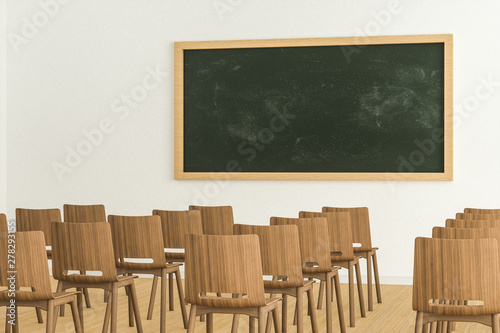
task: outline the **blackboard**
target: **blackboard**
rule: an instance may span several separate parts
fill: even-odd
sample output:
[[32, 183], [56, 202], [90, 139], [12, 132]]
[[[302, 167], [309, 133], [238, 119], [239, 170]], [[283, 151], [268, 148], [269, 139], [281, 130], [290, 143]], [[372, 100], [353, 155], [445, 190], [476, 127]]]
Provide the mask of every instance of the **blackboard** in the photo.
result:
[[176, 43], [176, 92], [176, 179], [319, 179], [452, 180], [452, 141], [451, 128], [452, 106], [451, 67], [452, 35], [427, 35], [423, 36], [402, 36], [284, 40], [199, 42]]

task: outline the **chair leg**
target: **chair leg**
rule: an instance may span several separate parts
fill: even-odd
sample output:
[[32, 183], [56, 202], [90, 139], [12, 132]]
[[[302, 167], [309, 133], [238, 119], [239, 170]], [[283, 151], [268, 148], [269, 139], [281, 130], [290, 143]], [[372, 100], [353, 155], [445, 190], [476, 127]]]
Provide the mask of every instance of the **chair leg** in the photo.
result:
[[[73, 321], [76, 333], [83, 333], [83, 332], [80, 320], [79, 313], [77, 307], [76, 300], [73, 300], [70, 304], [71, 309], [72, 313]], [[57, 316], [55, 316], [55, 319], [57, 319]]]
[[85, 297], [85, 301], [86, 305], [87, 308], [91, 308], [91, 304], [89, 295], [88, 290], [87, 288], [83, 288], [83, 293]]
[[195, 326], [196, 320], [196, 312], [197, 306], [193, 304], [192, 303], [190, 311], [189, 320], [187, 331], [187, 333], [194, 333]]
[[360, 307], [361, 317], [366, 317], [366, 312], [363, 293], [362, 282], [361, 274], [359, 264], [359, 259], [358, 261], [355, 265], [355, 267], [357, 283], [358, 294]]
[[157, 292], [158, 278], [157, 276], [154, 276], [152, 284], [151, 294], [150, 299], [147, 317], [147, 320], [151, 320], [153, 315], [154, 306], [156, 293]]
[[423, 312], [417, 312], [416, 319], [415, 329], [415, 333], [422, 333], [424, 332], [423, 327], [424, 329], [423, 320]]
[[332, 307], [330, 297], [331, 299], [331, 291], [332, 285], [331, 276], [329, 275], [328, 274], [325, 282], [326, 284], [326, 293], [325, 291], [326, 297], [326, 325], [327, 333], [332, 333], [333, 320], [332, 319]]
[[[279, 316], [279, 312], [277, 304], [276, 307], [272, 310], [273, 316], [273, 320], [275, 332], [282, 332], [281, 323]], [[314, 304], [312, 304], [312, 308], [314, 309]]]
[[320, 285], [318, 299], [318, 303], [317, 308], [318, 310], [322, 309], [323, 298], [324, 288], [324, 281], [320, 281]]
[[80, 320], [80, 322], [82, 329], [82, 333], [84, 330], [84, 326], [83, 309], [83, 297], [81, 293], [80, 293], [78, 294], [77, 295], [77, 302], [78, 312]]
[[126, 295], [129, 297], [127, 297], [128, 309], [129, 327], [134, 327], [134, 322], [135, 324], [134, 317], [132, 302], [132, 299], [130, 293], [129, 286], [127, 286], [125, 287], [126, 291]]
[[213, 313], [208, 313], [206, 317], [206, 333], [213, 333]]
[[492, 316], [492, 333], [500, 333], [500, 314], [495, 314], [493, 315]]
[[13, 333], [19, 333], [19, 328], [20, 324], [19, 315], [18, 307], [16, 305], [14, 310], [15, 312], [15, 325], [12, 326], [12, 329]]
[[161, 283], [161, 307], [160, 312], [161, 310], [160, 317], [160, 333], [165, 333], [166, 331], [166, 313], [167, 309], [166, 305], [167, 301], [167, 278], [166, 269], [161, 269], [161, 277], [160, 275]]
[[259, 309], [258, 320], [258, 333], [265, 333], [266, 321], [266, 317], [264, 313], [261, 309]]
[[174, 311], [174, 291], [173, 293], [174, 286], [173, 282], [174, 274], [172, 273], [171, 272], [168, 276], [169, 294], [169, 311]]
[[188, 325], [188, 315], [187, 313], [183, 287], [180, 275], [180, 271], [178, 268], [172, 275], [173, 278], [175, 276], [176, 281], [177, 285], [179, 299], [182, 316], [183, 320], [184, 328], [186, 329]]
[[238, 332], [239, 320], [239, 314], [235, 314], [234, 316], [233, 314], [233, 319], [232, 324], [231, 333], [236, 333]]
[[285, 294], [283, 294], [282, 299], [282, 332], [287, 332], [288, 310], [288, 306], [287, 303], [288, 296]]
[[354, 270], [353, 263], [349, 261], [348, 268], [348, 281], [349, 281], [348, 285], [349, 299], [349, 311], [350, 323], [350, 327], [355, 327], [355, 317], [354, 296], [354, 280], [353, 276]]
[[[310, 314], [311, 325], [313, 333], [318, 333], [318, 326], [317, 321], [316, 310], [314, 304], [313, 286], [311, 286], [309, 290], [307, 292], [308, 302], [308, 306]], [[280, 331], [275, 331], [278, 332]]]
[[139, 306], [137, 296], [136, 290], [134, 282], [133, 281], [129, 287], [129, 297], [131, 297], [133, 310], [134, 313], [137, 330], [138, 333], [143, 333], [142, 320], [140, 314]]
[[46, 333], [53, 333], [54, 329], [54, 309], [53, 300], [48, 300], [47, 303], [47, 310], [46, 329]]
[[380, 303], [382, 303], [381, 287], [380, 285], [378, 267], [376, 252], [376, 249], [375, 251], [374, 249], [372, 258], [373, 262], [373, 266], [375, 282], [377, 298], [377, 302]]
[[118, 291], [117, 284], [113, 282], [112, 289], [112, 293], [111, 298], [112, 296], [111, 305], [111, 327], [110, 332], [113, 333], [117, 333], [117, 324], [118, 318], [117, 318], [118, 298]]
[[35, 308], [36, 312], [37, 318], [38, 323], [42, 324], [43, 322], [43, 317], [41, 311], [41, 309], [37, 308]]
[[303, 333], [303, 288], [299, 287], [296, 292], [297, 296], [296, 305], [297, 303], [297, 333]]
[[253, 317], [249, 316], [249, 333], [255, 333], [255, 319], [256, 321], [255, 317]]
[[111, 313], [112, 300], [112, 296], [110, 292], [109, 293], [108, 301], [106, 307], [104, 320], [103, 324], [102, 333], [107, 333], [109, 328]]
[[345, 319], [344, 318], [343, 303], [341, 294], [341, 290], [339, 278], [338, 274], [336, 273], [333, 277], [336, 294], [337, 305], [339, 320], [340, 327], [341, 333], [345, 333], [346, 331]]
[[372, 257], [371, 259], [372, 253], [368, 251], [366, 260], [367, 264], [367, 278], [368, 298], [368, 309], [369, 311], [373, 311], [373, 300], [372, 279]]

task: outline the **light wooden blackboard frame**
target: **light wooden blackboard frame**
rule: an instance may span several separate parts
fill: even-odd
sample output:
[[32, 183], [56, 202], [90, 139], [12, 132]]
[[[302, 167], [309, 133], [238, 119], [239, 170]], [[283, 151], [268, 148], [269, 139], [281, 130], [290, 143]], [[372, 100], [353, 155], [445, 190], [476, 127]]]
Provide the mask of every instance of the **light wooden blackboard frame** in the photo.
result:
[[[174, 104], [175, 110], [175, 164], [174, 173], [175, 179], [182, 180], [318, 180], [373, 180], [396, 181], [453, 181], [453, 35], [449, 34], [434, 35], [377, 36], [367, 37], [351, 37], [287, 39], [253, 40], [221, 41], [180, 42], [174, 42], [175, 56], [175, 80], [174, 84], [175, 94]], [[355, 172], [351, 173], [341, 172], [322, 173], [310, 172], [184, 172], [184, 50], [216, 49], [257, 48], [324, 46], [402, 44], [422, 44], [426, 43], [444, 43], [444, 49], [444, 172], [439, 173], [405, 172], [398, 173], [390, 172]]]

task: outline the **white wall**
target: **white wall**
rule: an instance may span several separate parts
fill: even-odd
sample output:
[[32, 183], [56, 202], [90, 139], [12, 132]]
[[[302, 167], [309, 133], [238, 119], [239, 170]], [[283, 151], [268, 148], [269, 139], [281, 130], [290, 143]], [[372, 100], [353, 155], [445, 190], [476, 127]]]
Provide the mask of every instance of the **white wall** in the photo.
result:
[[[105, 203], [109, 214], [148, 214], [153, 208], [184, 209], [189, 204], [200, 200], [200, 194], [208, 190], [211, 197], [207, 204], [232, 204], [236, 222], [266, 224], [270, 215], [295, 216], [299, 210], [316, 210], [325, 205], [370, 207], [373, 244], [380, 247], [379, 262], [383, 282], [411, 282], [414, 237], [421, 235], [429, 236], [433, 225], [444, 225], [444, 219], [465, 207], [498, 207], [500, 194], [499, 113], [500, 86], [493, 87], [493, 94], [468, 111], [462, 108], [464, 102], [470, 103], [483, 78], [491, 77], [500, 83], [499, 2], [494, 0], [478, 2], [452, 0], [432, 1], [401, 1], [395, 14], [381, 24], [372, 16], [389, 8], [389, 1], [338, 1], [324, 0], [306, 1], [220, 0], [232, 9], [219, 16], [212, 0], [169, 1], [159, 0], [68, 1], [63, 5], [48, 7], [52, 15], [44, 22], [41, 4], [52, 0], [32, 1], [8, 0], [8, 31], [22, 36], [23, 30], [27, 37], [16, 53], [11, 43], [8, 52], [8, 212], [11, 217], [16, 207], [61, 207], [63, 203]], [[389, 35], [454, 33], [455, 41], [455, 180], [451, 182], [422, 182], [236, 181], [218, 184], [208, 181], [173, 181], [173, 41], [352, 36], [371, 28], [368, 34]], [[74, 149], [86, 138], [82, 132], [96, 129], [104, 119], [109, 119], [113, 128], [82, 162], [59, 180], [53, 169], [53, 162], [65, 163], [68, 148]], [[129, 94], [157, 65], [165, 72], [160, 84], [122, 120], [112, 110], [112, 103], [123, 94]], [[42, 27], [29, 31], [28, 24], [34, 17]]]
[[0, 212], [6, 211], [7, 207], [7, 142], [6, 144], [7, 136], [7, 113], [6, 90], [7, 77], [3, 74], [6, 73], [7, 58], [6, 60], [7, 52], [7, 46], [5, 38], [6, 34], [6, 21], [7, 17], [6, 10], [6, 2], [0, 2], [0, 39], [1, 43], [0, 48], [0, 73], [2, 73], [0, 76]]

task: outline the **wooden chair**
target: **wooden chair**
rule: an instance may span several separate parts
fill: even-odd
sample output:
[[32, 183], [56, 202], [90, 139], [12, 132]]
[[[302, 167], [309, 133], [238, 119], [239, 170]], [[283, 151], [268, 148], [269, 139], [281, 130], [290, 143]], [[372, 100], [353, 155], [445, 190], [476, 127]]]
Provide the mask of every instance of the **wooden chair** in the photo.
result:
[[331, 207], [323, 207], [322, 212], [349, 212], [351, 215], [351, 221], [353, 238], [353, 242], [361, 244], [361, 247], [354, 247], [354, 254], [363, 258], [366, 259], [367, 265], [368, 306], [368, 310], [373, 312], [372, 272], [372, 261], [373, 263], [373, 269], [377, 298], [377, 303], [382, 303], [382, 298], [379, 278], [377, 258], [376, 252], [379, 248], [372, 247], [370, 225], [368, 208], [364, 207], [345, 208]]
[[465, 208], [464, 211], [464, 213], [471, 214], [489, 214], [500, 215], [500, 209], [485, 209], [469, 208]]
[[[160, 333], [165, 333], [166, 329], [167, 274], [175, 274], [176, 278], [182, 315], [186, 329], [188, 320], [185, 304], [179, 268], [180, 264], [167, 264], [165, 259], [161, 220], [159, 216], [123, 216], [109, 215], [109, 223], [111, 226], [115, 260], [118, 274], [152, 274], [161, 278], [161, 298], [160, 321]], [[143, 260], [153, 260], [149, 263]]]
[[[82, 223], [99, 222], [106, 222], [105, 206], [101, 204], [89, 205], [82, 205], [64, 204], [63, 208], [64, 220], [66, 222]], [[87, 289], [84, 288], [83, 291], [85, 298], [87, 308], [91, 308], [91, 304], [89, 295]], [[106, 291], [104, 291], [104, 301], [107, 302], [110, 294]], [[61, 311], [61, 316], [64, 316], [64, 311]]]
[[[418, 238], [415, 241], [414, 278], [413, 283], [413, 310], [417, 311], [415, 333], [422, 333], [426, 324], [438, 321], [467, 322], [478, 322], [492, 327], [492, 332], [500, 332], [500, 299], [498, 295], [500, 291], [500, 272], [498, 246], [497, 239], [471, 239], [461, 240]], [[457, 300], [463, 301], [463, 304], [458, 304]]]
[[[287, 320], [287, 296], [296, 297], [298, 313], [297, 318], [297, 332], [303, 333], [303, 294], [307, 294], [312, 331], [318, 333], [318, 329], [313, 292], [313, 281], [305, 281], [302, 274], [300, 245], [297, 225], [267, 226], [256, 226], [235, 224], [233, 229], [234, 235], [256, 234], [259, 238], [260, 248], [262, 263], [262, 271], [264, 275], [269, 275], [274, 277], [273, 281], [264, 280], [264, 289], [266, 293], [282, 295], [282, 330], [286, 332]], [[233, 327], [233, 332], [236, 331]]]
[[[117, 333], [117, 314], [118, 288], [124, 287], [128, 291], [129, 304], [133, 309], [133, 313], [136, 322], [137, 332], [142, 333], [143, 331], [134, 281], [135, 276], [117, 276], [117, 271], [115, 266], [110, 225], [106, 223], [52, 223], [53, 255], [53, 276], [58, 282], [58, 291], [63, 291], [70, 288], [97, 288], [109, 291], [110, 295], [103, 326], [103, 332], [107, 332], [111, 320], [111, 333]], [[81, 311], [82, 305], [81, 298], [78, 303]], [[129, 316], [133, 315], [130, 310]], [[83, 328], [83, 317], [81, 321]], [[133, 321], [131, 317], [129, 323]]]
[[[186, 239], [186, 286], [186, 301], [191, 304], [187, 333], [194, 333], [196, 317], [207, 314], [206, 324], [208, 333], [213, 332], [213, 313], [220, 313], [244, 314], [250, 317], [250, 330], [254, 330], [255, 318], [258, 318], [258, 333], [264, 333], [266, 326], [265, 315], [271, 311], [274, 317], [275, 331], [281, 333], [278, 305], [279, 298], [265, 298], [259, 242], [259, 238], [255, 235], [223, 236], [187, 234]], [[233, 297], [236, 293], [241, 296]]]
[[467, 220], [451, 219], [447, 219], [445, 223], [446, 228], [447, 227], [454, 228], [500, 228], [500, 219], [498, 220]]
[[[441, 227], [434, 227], [432, 233], [432, 238], [449, 239], [471, 239], [492, 238], [497, 239], [500, 245], [500, 228], [463, 228]], [[447, 322], [441, 322], [437, 323], [433, 323], [431, 328], [431, 332], [438, 328], [440, 332], [447, 332], [449, 323]], [[459, 305], [463, 305], [465, 303], [459, 300], [454, 302]], [[452, 324], [450, 331], [454, 329], [454, 324]], [[433, 326], [440, 326], [436, 327]]]
[[[351, 220], [349, 212], [308, 212], [302, 211], [298, 213], [300, 218], [317, 218], [322, 217], [326, 218], [328, 225], [328, 233], [330, 242], [331, 260], [332, 266], [345, 268], [348, 270], [349, 290], [349, 303], [350, 327], [355, 327], [354, 270], [356, 271], [357, 285], [361, 316], [366, 317], [364, 300], [359, 262], [360, 257], [354, 256], [352, 236]], [[318, 309], [322, 303], [324, 284], [325, 283], [321, 282], [318, 300]]]
[[[34, 307], [47, 311], [46, 328], [46, 333], [54, 333], [56, 321], [55, 308], [62, 304], [70, 304], [73, 316], [74, 328], [77, 333], [83, 332], [81, 327], [80, 316], [77, 309], [76, 296], [79, 292], [52, 292], [47, 260], [44, 235], [42, 231], [32, 231], [28, 232], [19, 232], [0, 235], [0, 271], [2, 286], [8, 286], [11, 282], [7, 279], [11, 275], [9, 271], [17, 271], [15, 278], [15, 295], [9, 290], [0, 291], [0, 306], [7, 306], [7, 319], [12, 325], [6, 322], [6, 332], [10, 332], [11, 327], [15, 333], [19, 331], [18, 307]], [[8, 256], [12, 245], [9, 241], [15, 241], [15, 262], [9, 260]], [[15, 300], [14, 307], [10, 300]], [[14, 267], [10, 266], [13, 262]]]
[[0, 233], [7, 233], [8, 231], [8, 224], [7, 219], [5, 214], [1, 213], [0, 214]]
[[342, 298], [338, 273], [339, 268], [331, 266], [330, 246], [330, 242], [328, 234], [328, 224], [326, 218], [291, 218], [271, 217], [270, 222], [271, 225], [288, 225], [290, 224], [297, 225], [299, 232], [299, 238], [302, 261], [302, 270], [304, 278], [313, 278], [325, 282], [326, 286], [326, 325], [327, 333], [331, 333], [333, 320], [332, 317], [331, 299], [332, 281], [335, 287], [340, 328], [342, 333], [346, 333], [346, 328], [344, 319]]
[[[184, 250], [185, 246], [185, 234], [203, 234], [200, 211], [197, 210], [177, 211], [153, 210], [153, 215], [160, 215], [163, 235], [164, 249], [180, 249]], [[166, 251], [165, 256], [167, 264], [180, 263], [184, 263], [185, 259], [185, 252], [172, 252]], [[152, 319], [155, 299], [158, 281], [158, 277], [154, 275], [147, 319]], [[169, 281], [169, 310], [174, 311], [173, 274], [169, 274], [168, 283]]]
[[479, 214], [461, 213], [457, 213], [456, 215], [456, 219], [469, 220], [496, 220], [496, 219], [500, 220], [500, 214]]
[[[42, 231], [44, 235], [46, 243], [46, 246], [52, 246], [51, 229], [51, 222], [61, 222], [61, 213], [59, 209], [26, 209], [16, 208], [16, 221], [17, 231]], [[46, 249], [47, 259], [52, 259], [52, 249]]]
[[203, 233], [206, 235], [232, 235], [234, 222], [232, 206], [195, 206], [191, 205], [188, 210], [199, 210], [201, 214], [201, 217], [203, 229]]
[[[44, 235], [46, 246], [52, 246], [51, 231], [51, 222], [61, 222], [61, 213], [59, 209], [28, 209], [16, 208], [16, 229], [21, 232], [28, 231], [42, 231]], [[39, 323], [43, 323], [43, 318], [40, 309], [37, 308], [37, 317]], [[52, 260], [52, 248], [46, 250], [47, 259]], [[90, 306], [89, 302], [86, 306]]]
[[105, 210], [105, 206], [101, 204], [91, 205], [80, 205], [64, 204], [63, 210], [64, 212], [64, 222], [79, 222], [83, 223], [98, 222], [107, 222]]

